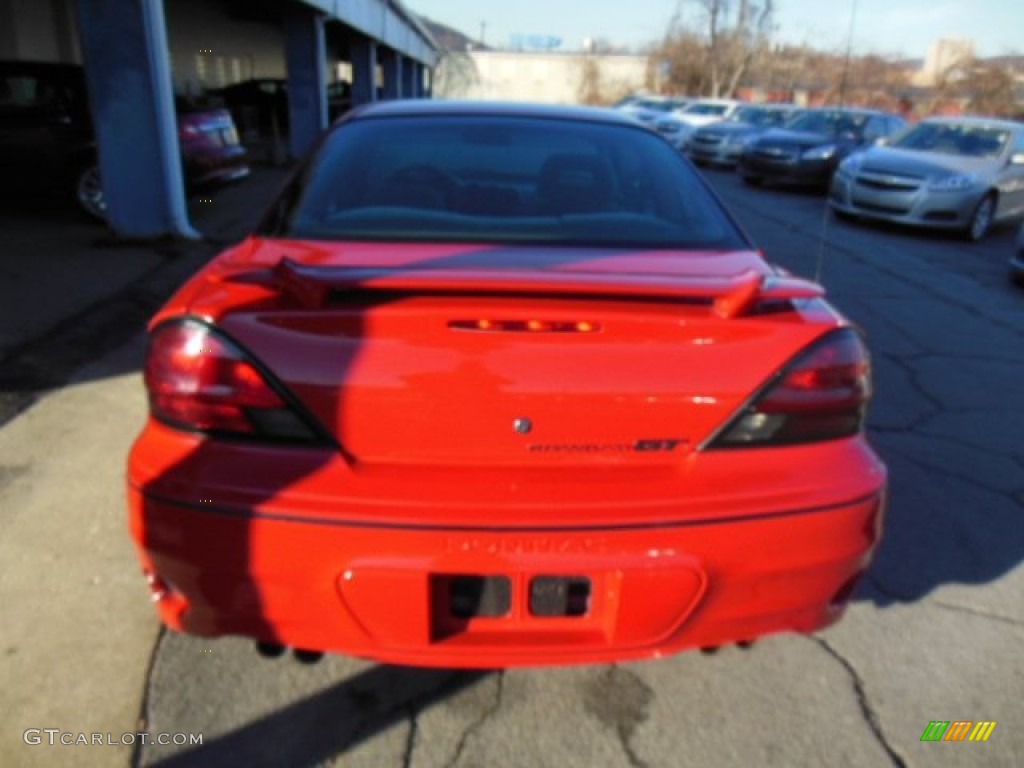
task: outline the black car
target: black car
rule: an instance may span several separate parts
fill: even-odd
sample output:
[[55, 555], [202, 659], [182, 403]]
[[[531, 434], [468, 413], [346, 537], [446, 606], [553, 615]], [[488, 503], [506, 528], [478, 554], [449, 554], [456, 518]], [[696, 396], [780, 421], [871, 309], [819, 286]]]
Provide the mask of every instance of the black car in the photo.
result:
[[[332, 123], [347, 113], [353, 106], [351, 85], [345, 81], [338, 81], [327, 84], [327, 98], [328, 120]], [[378, 88], [377, 101], [384, 98], [383, 91]]]
[[287, 81], [281, 78], [257, 78], [244, 81], [210, 92], [211, 96], [219, 98], [229, 110], [242, 137], [248, 139], [255, 135], [268, 137], [276, 135], [284, 135], [288, 134], [289, 120]]
[[841, 160], [858, 149], [880, 141], [905, 127], [906, 122], [900, 115], [873, 110], [838, 108], [809, 109], [781, 128], [769, 130], [745, 146], [738, 165], [744, 181], [750, 184], [759, 184], [766, 180], [818, 187], [824, 190]]
[[[266, 138], [289, 135], [288, 81], [280, 78], [257, 78], [244, 81], [210, 92], [211, 96], [220, 99], [230, 111], [245, 141], [262, 137]], [[351, 85], [345, 81], [336, 81], [328, 84], [326, 90], [328, 121], [332, 123], [351, 109], [352, 105]]]
[[0, 61], [0, 177], [7, 193], [32, 196], [56, 190], [62, 193], [70, 191], [86, 211], [95, 209], [102, 196], [96, 164], [96, 151], [83, 70], [78, 66], [55, 63]]
[[[84, 212], [95, 218], [104, 219], [106, 206], [99, 170], [94, 128], [89, 108], [84, 71], [79, 65], [23, 61], [0, 61], [0, 181], [5, 183], [6, 191], [25, 197], [54, 192], [72, 197]], [[217, 106], [176, 97], [178, 136], [184, 176], [190, 188], [239, 179], [249, 174], [245, 151], [240, 145], [234, 123], [227, 111]]]

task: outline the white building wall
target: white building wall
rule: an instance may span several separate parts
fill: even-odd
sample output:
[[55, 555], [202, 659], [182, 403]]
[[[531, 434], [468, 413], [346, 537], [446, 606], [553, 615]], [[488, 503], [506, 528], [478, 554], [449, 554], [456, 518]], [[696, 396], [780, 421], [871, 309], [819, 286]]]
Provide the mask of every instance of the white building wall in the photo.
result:
[[0, 0], [0, 54], [0, 58], [49, 62], [80, 63], [81, 57], [75, 24], [73, 0]]
[[[285, 77], [284, 36], [281, 28], [268, 24], [230, 18], [220, 3], [201, 0], [165, 0], [165, 12], [174, 86], [177, 92], [197, 93], [204, 88], [216, 88], [253, 77]], [[0, 0], [0, 58], [82, 63], [77, 29], [75, 0]]]
[[464, 54], [455, 54], [441, 62], [434, 96], [438, 98], [523, 101], [563, 104], [579, 103], [584, 92], [584, 74], [588, 68], [593, 75], [600, 101], [609, 103], [626, 94], [644, 89], [647, 72], [647, 57], [631, 55], [592, 55], [581, 53], [551, 53], [508, 51], [474, 51]]
[[230, 18], [219, 4], [197, 0], [165, 0], [165, 11], [174, 84], [176, 92], [194, 94], [205, 88], [217, 88], [255, 77], [283, 78], [286, 73], [283, 29], [273, 25]]
[[973, 41], [965, 39], [940, 39], [932, 43], [922, 69], [913, 75], [911, 79], [914, 85], [930, 87], [943, 79], [962, 77], [969, 66], [974, 57], [974, 48]]
[[14, 0], [13, 5], [17, 39], [17, 58], [41, 61], [60, 61], [55, 31], [56, 28], [52, 4], [46, 0]]
[[599, 66], [601, 90], [604, 100], [611, 102], [629, 94], [645, 91], [648, 87], [648, 57], [644, 56], [607, 55], [595, 57]]

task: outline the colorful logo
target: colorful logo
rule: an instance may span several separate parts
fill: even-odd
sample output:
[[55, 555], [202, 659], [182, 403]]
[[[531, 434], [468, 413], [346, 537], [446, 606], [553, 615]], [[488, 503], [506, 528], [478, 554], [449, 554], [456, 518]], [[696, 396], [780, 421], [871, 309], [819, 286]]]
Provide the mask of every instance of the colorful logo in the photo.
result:
[[993, 721], [931, 721], [922, 734], [921, 741], [987, 741], [991, 735], [997, 723]]

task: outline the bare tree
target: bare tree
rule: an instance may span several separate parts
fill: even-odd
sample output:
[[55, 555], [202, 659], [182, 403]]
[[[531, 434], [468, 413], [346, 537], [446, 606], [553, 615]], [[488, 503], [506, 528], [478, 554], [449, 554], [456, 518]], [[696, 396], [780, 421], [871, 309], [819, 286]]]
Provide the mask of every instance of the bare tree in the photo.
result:
[[479, 82], [479, 73], [475, 62], [469, 52], [449, 50], [441, 50], [435, 68], [433, 90], [435, 95], [448, 98], [457, 98], [467, 96], [474, 85]]
[[[891, 57], [869, 54], [849, 56], [847, 52], [820, 50], [811, 45], [770, 45], [774, 0], [679, 0], [662, 41], [649, 51], [648, 82], [665, 91], [694, 95], [735, 96], [740, 87], [757, 89], [765, 99], [806, 101], [810, 105], [858, 105], [926, 115], [937, 111], [969, 109], [983, 114], [1012, 115], [1017, 113], [1015, 76], [1010, 64], [1001, 60], [980, 62], [965, 54], [944, 57], [941, 71], [932, 72], [932, 81], [924, 92], [914, 89], [908, 64]], [[699, 11], [699, 16], [682, 12], [685, 8]]]
[[[707, 72], [707, 48], [704, 41], [694, 31], [678, 26], [649, 56], [649, 66], [648, 79], [660, 83], [661, 89], [672, 93], [695, 94], [705, 93], [708, 85]], [[655, 77], [655, 69], [659, 73]]]
[[759, 3], [749, 0], [694, 0], [704, 8], [707, 20], [709, 85], [711, 97], [732, 96], [755, 60], [766, 51], [769, 42], [773, 12], [773, 0], [763, 0]]
[[[659, 66], [667, 70], [669, 88], [691, 94], [707, 94], [713, 97], [732, 96], [748, 73], [760, 58], [770, 53], [770, 34], [774, 7], [773, 0], [680, 0], [666, 30], [664, 40], [652, 53]], [[684, 5], [696, 7], [703, 13], [700, 25], [682, 20]]]
[[843, 106], [859, 106], [900, 111], [905, 101], [910, 84], [907, 70], [894, 61], [874, 54], [869, 54], [847, 58], [845, 54], [831, 57], [831, 62], [820, 62], [821, 71], [829, 76], [826, 97], [827, 102]]
[[578, 92], [579, 103], [587, 105], [599, 105], [603, 103], [602, 74], [599, 60], [592, 51], [586, 51], [580, 65], [581, 71]]
[[966, 83], [968, 90], [968, 110], [980, 114], [1009, 117], [1016, 113], [1016, 85], [1013, 73], [1009, 68], [995, 64], [977, 63], [971, 70]]

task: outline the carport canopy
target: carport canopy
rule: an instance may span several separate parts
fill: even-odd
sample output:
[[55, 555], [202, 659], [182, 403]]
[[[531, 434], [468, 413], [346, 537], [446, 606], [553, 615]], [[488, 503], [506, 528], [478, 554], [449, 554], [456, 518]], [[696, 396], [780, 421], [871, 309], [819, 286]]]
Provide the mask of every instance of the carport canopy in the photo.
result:
[[[77, 0], [79, 26], [109, 226], [117, 236], [128, 239], [198, 236], [188, 220], [180, 156], [164, 5], [177, 0]], [[353, 105], [377, 99], [379, 92], [388, 98], [419, 98], [425, 96], [424, 76], [436, 63], [437, 46], [417, 17], [396, 0], [251, 0], [246, 6], [258, 6], [262, 15], [281, 24], [288, 83], [291, 156], [302, 156], [327, 126], [326, 80], [328, 40], [343, 39], [351, 61]], [[385, 86], [378, 90], [378, 60]], [[226, 9], [236, 0], [219, 0]]]

